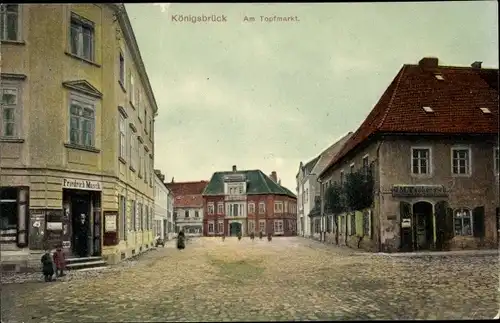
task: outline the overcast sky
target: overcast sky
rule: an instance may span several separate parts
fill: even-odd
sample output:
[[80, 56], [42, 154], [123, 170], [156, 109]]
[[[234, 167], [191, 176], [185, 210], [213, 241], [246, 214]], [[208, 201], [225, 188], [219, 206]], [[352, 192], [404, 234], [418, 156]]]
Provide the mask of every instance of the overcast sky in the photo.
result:
[[[359, 126], [404, 63], [416, 64], [423, 56], [437, 56], [441, 64], [469, 66], [473, 61], [482, 61], [484, 67], [498, 67], [498, 6], [496, 1], [413, 3], [238, 4], [173, 4], [169, 5], [133, 4], [126, 5], [159, 108], [155, 136], [155, 168], [162, 170], [169, 180], [174, 176], [176, 181], [208, 180], [214, 171], [229, 171], [234, 164], [240, 169], [259, 169], [268, 174], [275, 169], [283, 185], [295, 192], [295, 178], [300, 161], [307, 162], [340, 137]], [[227, 22], [207, 23], [174, 22], [172, 15], [203, 15], [226, 15]], [[261, 16], [297, 16], [298, 22], [261, 22]], [[244, 22], [245, 17], [255, 17], [255, 22]]]

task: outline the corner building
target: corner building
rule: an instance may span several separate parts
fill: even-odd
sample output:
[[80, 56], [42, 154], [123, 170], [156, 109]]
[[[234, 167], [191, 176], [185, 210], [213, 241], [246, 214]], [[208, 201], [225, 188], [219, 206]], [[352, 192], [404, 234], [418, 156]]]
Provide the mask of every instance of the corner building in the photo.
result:
[[157, 106], [125, 7], [120, 4], [2, 4], [1, 13], [5, 18], [15, 19], [16, 23], [4, 26], [0, 35], [2, 64], [1, 73], [2, 111], [0, 119], [0, 212], [1, 264], [18, 270], [24, 267], [38, 267], [41, 250], [61, 244], [70, 257], [103, 257], [110, 263], [117, 262], [151, 247], [154, 203], [154, 127]]
[[259, 170], [246, 170], [238, 171], [235, 165], [231, 172], [215, 172], [203, 192], [203, 204], [205, 216], [203, 220], [204, 229], [203, 230], [204, 236], [215, 236], [219, 235], [236, 236], [240, 233], [245, 236], [253, 232], [257, 234], [262, 231], [265, 235], [269, 233], [279, 236], [291, 236], [296, 235], [297, 225], [296, 209], [297, 201], [296, 197], [291, 191], [280, 185], [275, 171], [269, 177]]

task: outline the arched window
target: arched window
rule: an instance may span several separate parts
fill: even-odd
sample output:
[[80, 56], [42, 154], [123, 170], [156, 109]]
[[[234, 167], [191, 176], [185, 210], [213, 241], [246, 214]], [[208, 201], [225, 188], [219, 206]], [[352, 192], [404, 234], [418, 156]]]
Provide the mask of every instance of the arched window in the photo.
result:
[[454, 211], [454, 227], [455, 235], [462, 236], [472, 236], [473, 232], [473, 228], [472, 213], [469, 209], [461, 208], [463, 209], [458, 209]]

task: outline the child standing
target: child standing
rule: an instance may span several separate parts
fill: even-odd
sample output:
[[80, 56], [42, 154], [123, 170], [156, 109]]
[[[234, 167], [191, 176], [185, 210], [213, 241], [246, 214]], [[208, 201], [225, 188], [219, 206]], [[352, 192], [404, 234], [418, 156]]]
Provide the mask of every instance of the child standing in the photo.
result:
[[66, 261], [64, 251], [62, 250], [62, 246], [58, 245], [60, 246], [57, 246], [55, 253], [54, 251], [53, 259], [56, 269], [56, 275], [57, 277], [61, 277], [65, 276], [64, 271], [66, 267]]
[[50, 251], [51, 250], [47, 249], [44, 255], [41, 257], [42, 269], [45, 281], [46, 282], [48, 282], [52, 281], [52, 277], [54, 274], [54, 268], [51, 255], [50, 256]]

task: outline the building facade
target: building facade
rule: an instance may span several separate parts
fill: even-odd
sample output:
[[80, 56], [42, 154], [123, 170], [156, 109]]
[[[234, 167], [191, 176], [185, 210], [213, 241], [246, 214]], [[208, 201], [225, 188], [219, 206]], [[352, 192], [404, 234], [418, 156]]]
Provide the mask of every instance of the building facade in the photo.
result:
[[269, 177], [259, 170], [248, 170], [238, 171], [235, 165], [231, 171], [214, 173], [203, 193], [203, 207], [206, 215], [203, 222], [205, 236], [215, 236], [219, 235], [232, 236], [263, 232], [265, 234], [270, 233], [274, 235], [291, 236], [296, 235], [297, 225], [297, 202], [296, 197], [291, 191], [280, 185], [275, 171]]
[[2, 21], [15, 18], [16, 23], [2, 29], [1, 47], [2, 65], [1, 72], [2, 110], [0, 119], [1, 237], [1, 263], [22, 267], [30, 265], [30, 259], [34, 259], [38, 267], [39, 252], [45, 248], [60, 245], [72, 256], [103, 256], [110, 262], [119, 261], [151, 247], [153, 210], [154, 117], [157, 113], [157, 106], [125, 7], [120, 4], [2, 4]]
[[166, 184], [173, 194], [174, 202], [174, 210], [175, 232], [177, 233], [182, 230], [186, 234], [192, 236], [199, 236], [203, 234], [203, 222], [204, 214], [202, 193], [208, 182], [207, 181], [185, 182], [174, 182], [173, 178], [171, 183]]
[[155, 205], [154, 214], [153, 231], [155, 236], [161, 238], [162, 240], [166, 240], [170, 239], [174, 229], [173, 224], [173, 196], [168, 188], [164, 185], [165, 176], [159, 170], [155, 170], [155, 188], [154, 186], [155, 194]]
[[[404, 65], [364, 122], [320, 175], [322, 195], [333, 182], [344, 186], [347, 173], [360, 170], [371, 170], [374, 185], [372, 206], [364, 210], [352, 210], [337, 215], [339, 243], [371, 250], [387, 251], [471, 249], [492, 247], [498, 244], [498, 231], [500, 227], [498, 178], [499, 166], [498, 141], [498, 69], [484, 69], [477, 61], [470, 67], [439, 66], [437, 58], [423, 58], [418, 65]], [[323, 212], [325, 204], [323, 198], [322, 205]]]

